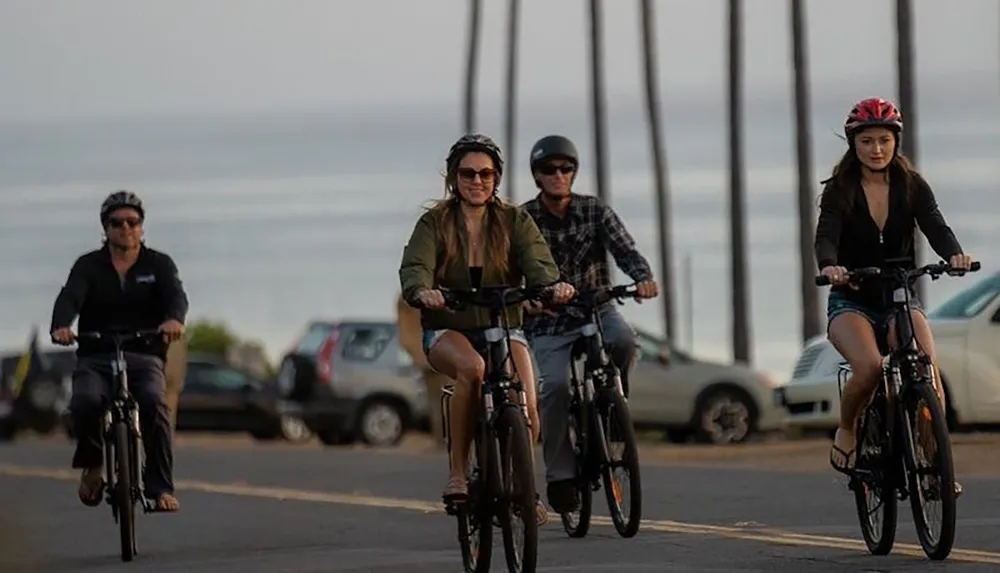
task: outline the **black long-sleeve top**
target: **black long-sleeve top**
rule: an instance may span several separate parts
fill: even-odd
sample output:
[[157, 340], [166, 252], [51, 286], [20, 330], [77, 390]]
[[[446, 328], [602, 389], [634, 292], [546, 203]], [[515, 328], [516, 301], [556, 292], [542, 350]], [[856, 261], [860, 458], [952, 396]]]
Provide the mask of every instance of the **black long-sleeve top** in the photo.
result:
[[[188, 300], [175, 263], [167, 254], [143, 246], [135, 263], [121, 280], [113, 265], [110, 252], [107, 246], [80, 256], [73, 265], [66, 283], [58, 295], [54, 305], [50, 331], [69, 326], [79, 316], [78, 332], [110, 330], [153, 330], [169, 319], [184, 323], [188, 309]], [[150, 341], [132, 340], [123, 344], [123, 351], [153, 355], [165, 360], [166, 344], [159, 338]], [[78, 339], [77, 357], [114, 352], [114, 346], [110, 341], [86, 339]]]
[[[865, 195], [859, 183], [850, 204], [839, 201], [835, 195], [825, 192], [821, 202], [814, 247], [819, 270], [832, 265], [843, 266], [849, 270], [868, 266], [883, 267], [889, 259], [908, 259], [910, 263], [901, 265], [910, 268], [915, 268], [915, 231], [917, 224], [927, 238], [932, 249], [946, 261], [952, 256], [963, 252], [959, 243], [938, 207], [933, 191], [923, 178], [913, 175], [910, 197], [901, 178], [891, 178], [889, 194], [889, 213], [881, 233], [871, 215]], [[845, 285], [835, 286], [832, 290], [843, 293], [850, 300], [877, 309], [885, 309], [891, 300], [891, 294], [882, 289], [878, 281], [868, 281], [857, 291]], [[839, 189], [833, 193], [840, 193], [845, 190]]]

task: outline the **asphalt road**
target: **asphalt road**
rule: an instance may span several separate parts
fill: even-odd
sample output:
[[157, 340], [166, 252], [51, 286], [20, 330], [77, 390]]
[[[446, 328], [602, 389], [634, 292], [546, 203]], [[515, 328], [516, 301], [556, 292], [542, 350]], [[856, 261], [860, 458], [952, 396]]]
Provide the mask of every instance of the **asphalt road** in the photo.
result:
[[[108, 507], [86, 508], [76, 499], [76, 472], [68, 468], [71, 450], [67, 443], [34, 441], [0, 446], [0, 572], [9, 573], [125, 571], [207, 573], [447, 572], [461, 570], [454, 519], [445, 515], [436, 499], [444, 478], [445, 459], [439, 454], [367, 451], [356, 449], [218, 444], [180, 445], [176, 455], [180, 514], [139, 516], [139, 556], [130, 564], [120, 563], [116, 528]], [[1000, 561], [1000, 477], [963, 477], [967, 492], [960, 501], [957, 545], [948, 563], [930, 564], [916, 544], [908, 506], [901, 506], [898, 540], [893, 555], [873, 558], [865, 551], [845, 479], [832, 472], [729, 467], [719, 460], [705, 459], [697, 462], [651, 461], [643, 465], [644, 526], [635, 539], [618, 539], [607, 518], [606, 507], [595, 503], [597, 522], [586, 539], [568, 539], [554, 514], [542, 531], [538, 571], [623, 572], [741, 572], [796, 573], [880, 571], [996, 571]], [[494, 556], [493, 571], [506, 571], [502, 554]]]

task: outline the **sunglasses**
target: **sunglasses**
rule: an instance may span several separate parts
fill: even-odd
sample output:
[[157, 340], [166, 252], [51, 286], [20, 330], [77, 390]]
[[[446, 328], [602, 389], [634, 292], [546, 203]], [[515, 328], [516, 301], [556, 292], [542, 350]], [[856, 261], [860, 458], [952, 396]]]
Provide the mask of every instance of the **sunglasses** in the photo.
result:
[[575, 166], [569, 164], [565, 164], [558, 166], [550, 164], [546, 164], [538, 167], [539, 172], [545, 175], [554, 175], [557, 171], [563, 174], [569, 174], [575, 172]]
[[142, 219], [136, 217], [124, 218], [113, 217], [108, 219], [108, 225], [113, 228], [119, 229], [127, 225], [130, 228], [136, 228], [142, 224]]
[[457, 171], [458, 176], [462, 179], [468, 181], [474, 181], [477, 176], [483, 181], [491, 181], [495, 179], [496, 175], [496, 170], [489, 168], [478, 170], [471, 168], [459, 168]]

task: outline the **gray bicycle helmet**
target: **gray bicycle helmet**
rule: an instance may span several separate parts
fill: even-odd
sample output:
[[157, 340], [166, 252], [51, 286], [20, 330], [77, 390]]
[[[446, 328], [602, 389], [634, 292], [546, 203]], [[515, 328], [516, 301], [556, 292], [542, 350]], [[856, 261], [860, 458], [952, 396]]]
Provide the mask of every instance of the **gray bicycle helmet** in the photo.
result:
[[531, 149], [530, 160], [530, 164], [532, 171], [540, 163], [550, 159], [561, 158], [571, 161], [575, 166], [579, 167], [579, 155], [575, 144], [569, 139], [563, 136], [557, 135], [549, 135], [538, 140]]
[[105, 226], [111, 213], [120, 208], [127, 207], [136, 210], [141, 218], [145, 219], [145, 214], [143, 204], [141, 200], [135, 193], [124, 190], [111, 193], [104, 201], [101, 206], [100, 213], [101, 225]]
[[467, 133], [458, 139], [451, 147], [446, 159], [446, 168], [449, 173], [453, 173], [461, 159], [466, 153], [473, 152], [482, 152], [487, 154], [493, 159], [498, 176], [502, 176], [504, 163], [501, 148], [489, 137], [485, 135], [477, 133]]

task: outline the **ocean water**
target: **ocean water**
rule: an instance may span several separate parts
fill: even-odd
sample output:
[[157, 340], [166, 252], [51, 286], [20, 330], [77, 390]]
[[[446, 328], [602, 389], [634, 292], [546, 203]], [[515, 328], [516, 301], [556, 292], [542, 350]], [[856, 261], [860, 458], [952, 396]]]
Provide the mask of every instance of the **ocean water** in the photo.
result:
[[[100, 244], [97, 206], [109, 190], [124, 187], [139, 191], [148, 205], [147, 244], [170, 253], [178, 264], [191, 301], [190, 318], [223, 319], [244, 336], [261, 340], [276, 358], [310, 318], [393, 317], [399, 255], [424, 202], [442, 195], [442, 157], [459, 131], [457, 110], [384, 110], [378, 113], [313, 112], [122, 119], [3, 126], [0, 136], [0, 349], [22, 346], [33, 324], [47, 330], [52, 303], [76, 256]], [[668, 105], [665, 114], [676, 266], [671, 278], [677, 289], [681, 347], [691, 338], [696, 356], [731, 360], [729, 290], [728, 181], [724, 113], [711, 102]], [[794, 137], [786, 105], [765, 100], [748, 104], [746, 134], [747, 202], [753, 362], [781, 379], [787, 377], [800, 347]], [[948, 119], [921, 120], [920, 167], [935, 188], [942, 209], [964, 245], [991, 272], [998, 266], [1000, 114], [995, 103], [970, 100], [963, 107], [932, 95], [921, 102], [925, 117]], [[610, 110], [611, 200], [652, 265], [657, 266], [653, 181], [641, 108], [623, 105]], [[543, 106], [522, 105], [518, 144], [513, 158], [518, 203], [534, 195], [525, 164], [532, 140], [553, 130], [575, 136], [586, 158], [576, 191], [593, 193], [586, 101], [555, 111]], [[843, 99], [819, 97], [813, 113], [815, 181], [824, 178], [845, 147], [834, 135], [842, 115]], [[662, 333], [658, 301], [622, 306], [626, 318], [643, 328]], [[937, 304], [972, 281], [945, 278], [928, 286], [928, 305]], [[487, 114], [485, 130], [500, 135], [498, 119]], [[681, 276], [683, 258], [691, 257], [692, 277]], [[694, 330], [686, 333], [683, 318], [692, 310]], [[691, 310], [685, 307], [686, 284], [693, 285]]]

